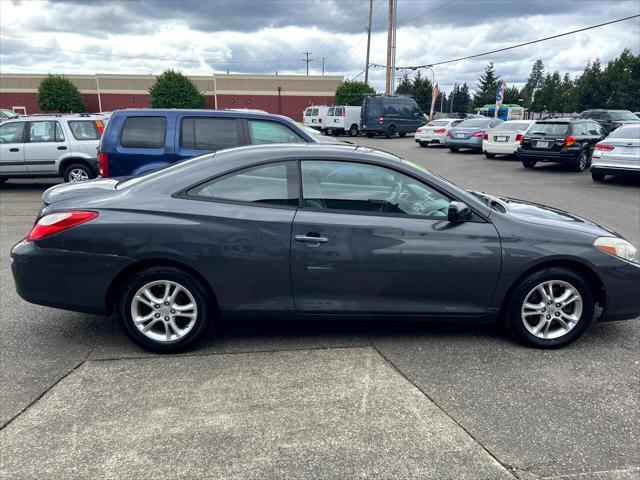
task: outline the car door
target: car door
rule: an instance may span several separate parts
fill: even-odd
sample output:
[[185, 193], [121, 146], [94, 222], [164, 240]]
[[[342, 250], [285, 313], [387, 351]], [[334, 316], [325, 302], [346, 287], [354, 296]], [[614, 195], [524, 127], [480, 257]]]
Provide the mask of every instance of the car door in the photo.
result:
[[69, 148], [69, 143], [64, 134], [59, 121], [47, 120], [45, 121], [32, 121], [28, 122], [26, 140], [24, 148], [26, 169], [29, 173], [50, 175], [49, 174], [57, 174], [57, 166], [56, 162], [58, 158], [68, 152]]
[[500, 241], [494, 225], [478, 217], [463, 223], [448, 223], [447, 212], [451, 198], [430, 185], [413, 177], [382, 166], [351, 162], [306, 160], [301, 162], [303, 202], [294, 219], [292, 233], [291, 271], [295, 305], [299, 311], [310, 313], [362, 313], [448, 315], [480, 315], [484, 313], [497, 281], [501, 264]]
[[18, 175], [27, 173], [26, 167], [24, 159], [24, 134], [26, 122], [5, 122], [0, 127], [0, 176], [5, 175], [9, 176], [14, 174]]

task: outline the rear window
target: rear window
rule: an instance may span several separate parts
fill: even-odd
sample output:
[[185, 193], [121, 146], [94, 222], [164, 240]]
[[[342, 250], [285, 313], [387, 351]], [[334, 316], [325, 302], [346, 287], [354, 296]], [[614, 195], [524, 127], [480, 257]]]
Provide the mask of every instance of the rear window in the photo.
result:
[[77, 140], [98, 140], [100, 137], [97, 126], [95, 121], [69, 121], [68, 124], [73, 136]]
[[430, 126], [446, 126], [448, 123], [448, 121], [434, 121], [427, 124]]
[[483, 127], [487, 125], [488, 125], [489, 121], [486, 119], [470, 119], [462, 122], [457, 126], [462, 127]]
[[613, 120], [622, 121], [627, 121], [631, 120], [631, 121], [635, 120], [636, 121], [640, 119], [630, 111], [612, 111], [611, 110], [610, 115]]
[[207, 150], [212, 151], [237, 146], [241, 144], [240, 129], [236, 120], [228, 118], [201, 118], [187, 117], [182, 120], [181, 137], [181, 145], [183, 149], [200, 150]]
[[377, 117], [381, 115], [382, 111], [382, 102], [378, 99], [372, 99], [368, 101], [365, 100], [365, 106], [366, 114], [371, 116], [375, 116]]
[[122, 134], [121, 143], [124, 148], [162, 148], [164, 144], [164, 140], [166, 127], [166, 117], [153, 117], [130, 117], [126, 119]]
[[640, 139], [640, 123], [635, 125], [630, 125], [621, 127], [613, 131], [607, 138], [615, 138], [636, 139]]
[[546, 122], [544, 123], [536, 123], [529, 129], [528, 133], [532, 135], [564, 135], [568, 133], [569, 123], [556, 123]]
[[495, 130], [510, 131], [525, 131], [531, 124], [524, 122], [505, 122], [495, 127]]

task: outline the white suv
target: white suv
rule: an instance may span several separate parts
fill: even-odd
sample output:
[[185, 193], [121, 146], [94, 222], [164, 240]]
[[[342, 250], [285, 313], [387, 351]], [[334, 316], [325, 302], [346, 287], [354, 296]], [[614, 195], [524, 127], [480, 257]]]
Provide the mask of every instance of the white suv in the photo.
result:
[[104, 126], [104, 120], [102, 116], [86, 114], [26, 115], [4, 121], [0, 125], [0, 184], [10, 178], [31, 177], [49, 177], [62, 176], [66, 182], [76, 182], [95, 178], [98, 172], [97, 149]]

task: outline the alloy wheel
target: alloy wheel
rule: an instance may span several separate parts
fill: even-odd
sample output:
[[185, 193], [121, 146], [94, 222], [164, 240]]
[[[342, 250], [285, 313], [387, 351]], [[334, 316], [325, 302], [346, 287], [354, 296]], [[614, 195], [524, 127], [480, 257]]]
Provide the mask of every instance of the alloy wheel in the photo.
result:
[[147, 283], [138, 289], [131, 302], [131, 317], [136, 328], [143, 334], [150, 339], [157, 342], [173, 342], [179, 340], [190, 332], [196, 323], [198, 315], [198, 308], [194, 297], [188, 289], [179, 283], [168, 280], [160, 280]]
[[69, 182], [75, 183], [76, 182], [80, 182], [89, 180], [89, 176], [87, 172], [83, 169], [79, 168], [73, 168], [69, 173]]
[[537, 338], [546, 339], [556, 339], [565, 335], [575, 327], [581, 319], [583, 307], [583, 300], [577, 288], [565, 281], [557, 280], [550, 280], [539, 284], [527, 294], [521, 308], [521, 319], [526, 329]]

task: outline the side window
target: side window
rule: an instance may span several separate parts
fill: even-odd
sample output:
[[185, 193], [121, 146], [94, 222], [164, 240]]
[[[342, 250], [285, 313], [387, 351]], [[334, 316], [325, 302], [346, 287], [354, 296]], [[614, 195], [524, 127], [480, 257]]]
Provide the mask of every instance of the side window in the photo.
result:
[[60, 126], [57, 121], [38, 121], [34, 122], [30, 122], [28, 137], [28, 142], [35, 143], [57, 142], [64, 141], [64, 135]]
[[311, 116], [311, 114], [312, 110], [308, 108], [305, 111], [305, 116]]
[[248, 122], [251, 141], [252, 144], [283, 143], [301, 143], [305, 141], [301, 137], [286, 126], [279, 123], [267, 121], [249, 120]]
[[100, 137], [97, 126], [95, 121], [69, 121], [68, 125], [74, 138], [81, 141], [84, 140], [98, 140]]
[[121, 140], [122, 146], [126, 148], [162, 148], [164, 145], [164, 141], [166, 126], [166, 117], [150, 117], [130, 117], [126, 119], [123, 130]]
[[24, 122], [14, 122], [12, 123], [8, 123], [0, 126], [0, 144], [9, 143], [23, 143], [23, 136], [25, 124]]
[[384, 109], [383, 116], [390, 115], [394, 115], [399, 113], [398, 111], [397, 104], [393, 100], [389, 100], [384, 106]]
[[377, 214], [402, 214], [438, 218], [447, 218], [450, 199], [424, 183], [409, 176], [387, 168], [366, 164], [346, 162], [303, 161], [302, 166], [303, 204], [305, 208]]
[[280, 162], [278, 163], [255, 167], [231, 173], [215, 179], [188, 190], [187, 195], [191, 197], [212, 200], [219, 200], [237, 202], [245, 202], [283, 206], [298, 206], [298, 172], [296, 162]]
[[319, 109], [318, 108], [314, 108], [312, 111], [312, 115], [315, 116], [317, 116], [319, 111]]
[[343, 108], [341, 107], [336, 107], [335, 109], [334, 116], [342, 116], [343, 114]]
[[65, 137], [64, 132], [62, 126], [59, 122], [55, 122], [55, 141], [57, 142], [61, 142], [65, 141]]
[[589, 134], [593, 136], [600, 136], [605, 134], [604, 129], [600, 124], [593, 122], [589, 122], [588, 126], [589, 130]]
[[182, 119], [181, 134], [181, 145], [184, 149], [214, 151], [225, 148], [238, 146], [242, 143], [241, 130], [239, 123], [236, 119], [228, 118], [210, 118], [204, 117], [200, 118], [190, 117]]
[[[330, 107], [327, 111], [327, 116], [332, 116], [334, 115], [334, 111], [338, 109], [333, 108], [335, 107]], [[336, 114], [337, 116], [337, 113]]]
[[586, 123], [588, 122], [581, 122], [576, 124], [575, 124], [573, 129], [574, 131], [574, 135], [585, 136], [586, 136], [590, 135], [589, 130], [589, 124], [592, 122]]

